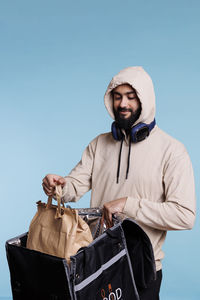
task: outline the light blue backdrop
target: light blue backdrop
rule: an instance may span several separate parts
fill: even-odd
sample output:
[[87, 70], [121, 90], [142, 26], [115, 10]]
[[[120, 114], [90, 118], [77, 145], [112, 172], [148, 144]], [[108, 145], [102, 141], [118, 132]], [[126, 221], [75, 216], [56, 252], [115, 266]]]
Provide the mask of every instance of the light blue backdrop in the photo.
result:
[[[35, 202], [40, 199], [46, 200], [41, 187], [42, 179], [46, 173], [67, 174], [78, 161], [86, 145], [98, 134], [110, 130], [111, 120], [103, 106], [103, 95], [112, 76], [122, 68], [135, 65], [142, 65], [152, 77], [155, 85], [157, 104], [157, 123], [164, 130], [184, 143], [191, 157], [195, 171], [196, 189], [198, 200], [200, 175], [199, 166], [199, 123], [200, 99], [199, 94], [200, 72], [200, 33], [200, 2], [193, 0], [170, 0], [166, 1], [146, 0], [134, 1], [104, 0], [98, 1], [36, 0], [32, 1], [22, 0], [0, 0], [0, 135], [1, 141], [0, 152], [1, 165], [0, 182], [1, 189], [0, 246], [0, 295], [3, 299], [11, 296], [10, 281], [4, 246], [6, 240], [27, 231], [30, 221], [36, 210]], [[193, 231], [177, 232], [170, 232], [165, 244], [164, 275], [161, 293], [161, 300], [183, 299], [187, 300], [200, 299], [200, 267], [199, 206], [196, 223]], [[80, 207], [88, 207], [90, 195], [88, 194], [76, 205]]]

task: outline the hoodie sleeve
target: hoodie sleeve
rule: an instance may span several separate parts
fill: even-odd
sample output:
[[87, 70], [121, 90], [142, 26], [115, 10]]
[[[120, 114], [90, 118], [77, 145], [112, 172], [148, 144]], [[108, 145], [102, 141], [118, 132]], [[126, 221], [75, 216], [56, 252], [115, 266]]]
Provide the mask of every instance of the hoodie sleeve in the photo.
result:
[[166, 165], [164, 170], [163, 179], [164, 193], [165, 201], [163, 202], [150, 201], [149, 199], [137, 199], [132, 197], [128, 197], [124, 209], [124, 213], [133, 218], [137, 221], [152, 228], [162, 230], [177, 230], [190, 229], [193, 227], [195, 218], [195, 192], [193, 171], [191, 162], [186, 150], [179, 155], [170, 159]]
[[75, 202], [79, 200], [83, 195], [91, 189], [91, 180], [93, 167], [95, 148], [96, 148], [97, 138], [95, 138], [87, 147], [84, 151], [82, 157], [80, 161], [70, 173], [69, 175], [65, 177], [66, 179], [66, 183], [63, 189], [63, 197], [65, 202]]

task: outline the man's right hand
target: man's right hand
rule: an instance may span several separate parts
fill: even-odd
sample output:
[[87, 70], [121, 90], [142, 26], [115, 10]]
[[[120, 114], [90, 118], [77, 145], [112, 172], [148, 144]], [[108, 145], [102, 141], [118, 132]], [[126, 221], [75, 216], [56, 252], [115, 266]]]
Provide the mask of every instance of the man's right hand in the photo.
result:
[[63, 177], [58, 175], [52, 174], [47, 174], [43, 179], [43, 184], [42, 182], [43, 189], [47, 196], [52, 196], [54, 195], [55, 187], [56, 185], [60, 185], [64, 186], [66, 182], [66, 179]]

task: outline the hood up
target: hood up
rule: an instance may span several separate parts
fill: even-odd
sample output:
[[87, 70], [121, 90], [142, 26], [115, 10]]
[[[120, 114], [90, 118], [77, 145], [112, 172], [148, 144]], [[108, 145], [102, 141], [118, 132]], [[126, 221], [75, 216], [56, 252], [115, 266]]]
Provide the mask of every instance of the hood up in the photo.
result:
[[121, 70], [118, 74], [114, 76], [109, 84], [106, 92], [104, 98], [104, 102], [110, 116], [115, 120], [113, 109], [113, 100], [112, 96], [111, 91], [118, 86], [124, 84], [128, 84], [132, 86], [136, 91], [141, 103], [142, 109], [139, 119], [135, 122], [134, 126], [135, 125], [141, 122], [149, 124], [154, 120], [155, 116], [155, 98], [154, 89], [152, 81], [150, 77], [142, 67], [139, 66], [135, 67], [129, 67]]

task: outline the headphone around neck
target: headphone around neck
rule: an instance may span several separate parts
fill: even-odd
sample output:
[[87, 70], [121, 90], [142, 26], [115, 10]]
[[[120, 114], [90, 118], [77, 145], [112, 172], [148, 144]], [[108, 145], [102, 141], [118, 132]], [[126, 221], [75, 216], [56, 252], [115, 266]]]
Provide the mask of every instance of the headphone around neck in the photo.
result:
[[[151, 131], [154, 127], [156, 123], [155, 118], [150, 124], [140, 123], [139, 123], [131, 128], [130, 133], [131, 142], [136, 143], [142, 141], [148, 137]], [[111, 129], [112, 134], [114, 139], [118, 141], [122, 140], [124, 138], [124, 134], [121, 129], [118, 125], [116, 121], [115, 120], [112, 124]]]

